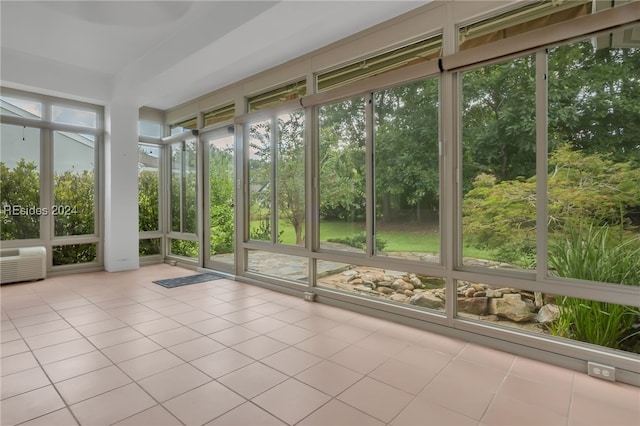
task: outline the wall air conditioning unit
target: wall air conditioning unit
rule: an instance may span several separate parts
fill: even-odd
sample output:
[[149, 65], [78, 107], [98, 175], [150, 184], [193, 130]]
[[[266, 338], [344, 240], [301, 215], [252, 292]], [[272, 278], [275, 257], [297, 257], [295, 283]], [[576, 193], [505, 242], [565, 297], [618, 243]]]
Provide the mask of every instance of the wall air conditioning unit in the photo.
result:
[[46, 278], [46, 251], [45, 247], [24, 247], [26, 248], [4, 249], [0, 249], [0, 284], [4, 284], [23, 281], [38, 280]]

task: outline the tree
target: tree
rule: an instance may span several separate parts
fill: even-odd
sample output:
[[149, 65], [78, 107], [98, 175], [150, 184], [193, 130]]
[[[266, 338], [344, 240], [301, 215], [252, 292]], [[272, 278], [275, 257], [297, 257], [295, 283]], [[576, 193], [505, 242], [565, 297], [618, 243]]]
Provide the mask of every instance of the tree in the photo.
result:
[[[548, 176], [548, 199], [549, 229], [551, 234], [560, 234], [583, 223], [595, 221], [601, 225], [630, 225], [626, 214], [640, 207], [640, 170], [631, 162], [617, 163], [600, 154], [587, 154], [567, 144], [555, 150], [549, 160], [551, 170]], [[468, 241], [481, 248], [502, 250], [501, 254], [509, 261], [535, 248], [526, 246], [527, 242], [535, 241], [536, 176], [527, 179], [498, 181], [494, 176], [482, 174], [477, 177], [472, 188], [465, 197], [463, 205], [463, 215], [464, 233]]]

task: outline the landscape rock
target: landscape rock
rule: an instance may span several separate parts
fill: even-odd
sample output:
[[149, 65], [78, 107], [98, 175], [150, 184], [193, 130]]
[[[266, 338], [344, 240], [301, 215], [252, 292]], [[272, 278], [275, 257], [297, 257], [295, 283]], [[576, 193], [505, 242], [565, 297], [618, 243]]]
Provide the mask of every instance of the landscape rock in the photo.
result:
[[491, 298], [489, 302], [489, 313], [495, 315], [509, 319], [516, 322], [523, 322], [535, 320], [535, 314], [532, 313], [530, 309], [530, 305], [524, 302], [520, 294], [507, 294], [500, 298]]
[[445, 304], [443, 300], [432, 293], [420, 293], [413, 296], [409, 301], [410, 304], [426, 308], [439, 310], [444, 308]]

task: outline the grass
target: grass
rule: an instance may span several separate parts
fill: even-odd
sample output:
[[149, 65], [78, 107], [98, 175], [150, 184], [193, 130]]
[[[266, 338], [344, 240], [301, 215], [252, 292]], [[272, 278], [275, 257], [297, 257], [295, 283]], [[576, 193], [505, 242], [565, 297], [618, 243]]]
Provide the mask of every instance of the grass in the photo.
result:
[[[440, 233], [424, 225], [408, 224], [383, 228], [378, 233], [378, 237], [386, 242], [384, 252], [403, 252], [436, 253], [440, 252]], [[334, 222], [322, 221], [320, 225], [320, 235], [321, 241], [327, 241], [331, 239], [342, 239], [349, 236], [353, 236], [364, 232], [364, 224], [358, 223]], [[280, 238], [282, 244], [295, 245], [295, 233], [292, 226], [284, 221], [280, 221], [278, 230], [282, 231]], [[472, 247], [464, 247], [464, 256], [495, 260], [495, 256], [493, 252]], [[252, 229], [259, 227], [260, 221], [252, 221], [251, 225]]]

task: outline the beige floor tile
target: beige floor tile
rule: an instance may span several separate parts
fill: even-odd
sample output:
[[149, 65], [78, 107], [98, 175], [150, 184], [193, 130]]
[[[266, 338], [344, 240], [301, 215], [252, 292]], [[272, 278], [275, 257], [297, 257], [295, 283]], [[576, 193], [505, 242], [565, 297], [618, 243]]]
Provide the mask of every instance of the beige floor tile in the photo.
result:
[[179, 303], [161, 307], [154, 309], [159, 313], [165, 316], [169, 317], [187, 312], [192, 311], [193, 307], [185, 303], [181, 302]]
[[136, 384], [132, 383], [131, 384], [121, 387], [71, 406], [72, 412], [82, 425], [109, 425], [153, 407], [157, 403]]
[[86, 337], [122, 328], [127, 327], [127, 324], [115, 318], [110, 318], [112, 319], [108, 319], [92, 323], [79, 326], [76, 327], [76, 330]]
[[172, 319], [184, 325], [188, 325], [193, 323], [200, 322], [205, 320], [215, 318], [212, 314], [199, 310], [193, 310], [184, 313], [172, 316]]
[[5, 399], [14, 396], [50, 385], [49, 380], [40, 367], [36, 367], [13, 374], [3, 376], [1, 386], [1, 399]]
[[11, 321], [15, 327], [24, 327], [28, 326], [47, 322], [57, 320], [62, 318], [57, 312], [52, 311], [44, 313], [33, 315], [28, 316], [14, 319]]
[[423, 370], [414, 366], [395, 359], [389, 359], [367, 375], [381, 382], [402, 390], [411, 394], [416, 395], [424, 388], [437, 373], [431, 371], [427, 368]]
[[[168, 410], [186, 425], [201, 425], [212, 420], [243, 403], [246, 400], [217, 382], [210, 382], [200, 387], [183, 394], [164, 403], [164, 407]], [[210, 402], [215, 400], [215, 404]]]
[[119, 363], [118, 366], [128, 375], [135, 380], [139, 380], [177, 366], [185, 362], [165, 349], [163, 349], [158, 351], [147, 354]]
[[[325, 426], [329, 425], [334, 426], [382, 426], [385, 424], [379, 420], [336, 400], [332, 400], [314, 412], [297, 424], [299, 426]], [[415, 423], [416, 426], [423, 423]]]
[[49, 305], [43, 304], [39, 304], [39, 305], [26, 308], [18, 309], [8, 309], [5, 311], [8, 317], [13, 320], [20, 318], [29, 316], [34, 315], [46, 313], [53, 312], [53, 310]]
[[75, 426], [78, 424], [71, 413], [68, 408], [64, 408], [42, 416], [21, 424], [21, 426]]
[[0, 404], [0, 414], [1, 412], [0, 423], [4, 426], [9, 426], [24, 422], [44, 415], [60, 409], [64, 408], [64, 403], [56, 391], [52, 386], [48, 386], [2, 400]]
[[217, 379], [221, 383], [246, 398], [250, 399], [280, 383], [289, 378], [280, 372], [259, 362], [255, 362], [230, 373]]
[[271, 317], [287, 322], [291, 324], [296, 324], [300, 321], [309, 317], [311, 314], [299, 310], [291, 308], [287, 309], [271, 315]]
[[155, 334], [148, 336], [152, 340], [164, 347], [174, 346], [175, 345], [202, 337], [201, 334], [185, 326], [181, 326], [181, 327], [165, 331]]
[[114, 318], [113, 316], [107, 313], [96, 308], [97, 311], [92, 312], [75, 316], [66, 317], [65, 320], [73, 326], [78, 327], [91, 324], [97, 322], [109, 320]]
[[96, 349], [89, 341], [84, 338], [75, 340], [54, 345], [33, 351], [33, 353], [41, 364], [47, 364], [58, 361], [75, 356], [94, 351]]
[[182, 343], [173, 346], [167, 347], [167, 349], [184, 360], [187, 361], [191, 361], [204, 356], [226, 348], [224, 345], [208, 337], [204, 336], [199, 338]]
[[71, 326], [66, 321], [62, 319], [57, 319], [59, 320], [54, 320], [22, 327], [18, 327], [18, 331], [23, 338], [26, 338], [41, 335], [58, 331], [71, 328]]
[[259, 313], [245, 308], [240, 310], [223, 315], [220, 317], [235, 324], [239, 325], [247, 323], [263, 317], [263, 315]]
[[318, 356], [324, 357], [328, 357], [339, 352], [349, 346], [349, 343], [343, 341], [323, 334], [318, 334], [295, 345], [298, 348]]
[[294, 347], [289, 347], [266, 357], [260, 361], [288, 375], [293, 376], [322, 361], [323, 359]]
[[285, 426], [286, 424], [260, 408], [251, 402], [246, 402], [225, 414], [206, 424], [206, 426], [281, 426]]
[[31, 352], [25, 352], [19, 354], [3, 357], [0, 362], [0, 368], [2, 376], [10, 375], [34, 368], [39, 366], [36, 359]]
[[319, 316], [313, 315], [297, 322], [296, 325], [319, 333], [326, 331], [340, 324], [336, 321], [326, 318]]
[[134, 340], [129, 341], [102, 349], [102, 352], [114, 363], [120, 363], [124, 361], [162, 349], [162, 347], [145, 336]]
[[31, 337], [26, 337], [25, 340], [28, 346], [33, 350], [55, 345], [59, 343], [75, 340], [84, 337], [73, 328], [65, 329]]
[[3, 344], [13, 341], [19, 340], [23, 338], [21, 336], [17, 329], [9, 329], [11, 330], [3, 331], [0, 335], [0, 343]]
[[[446, 425], [457, 426], [479, 426], [478, 420], [467, 417], [459, 413], [433, 403], [420, 399], [415, 399], [404, 410], [403, 409], [389, 425], [396, 426], [442, 426]], [[489, 426], [490, 423], [485, 425]]]
[[260, 334], [254, 331], [241, 326], [235, 326], [207, 335], [211, 338], [227, 346], [231, 346], [256, 337], [260, 335]]
[[460, 359], [468, 360], [477, 364], [486, 365], [498, 369], [509, 371], [513, 365], [517, 357], [514, 355], [503, 352], [490, 348], [480, 346], [476, 344], [469, 343], [460, 351], [457, 357]]
[[254, 338], [237, 344], [232, 348], [246, 355], [258, 360], [282, 350], [288, 346], [281, 342], [266, 336], [262, 335]]
[[71, 405], [130, 383], [131, 379], [124, 374], [121, 370], [114, 366], [110, 366], [105, 368], [97, 370], [56, 383], [55, 386], [68, 405]]
[[165, 317], [133, 325], [132, 327], [141, 333], [145, 335], [149, 335], [154, 334], [181, 327], [180, 323], [171, 319]]
[[[506, 394], [498, 394], [493, 400], [482, 418], [482, 424], [501, 426], [537, 426], [541, 425], [550, 426], [562, 426], [567, 424], [568, 416], [559, 414], [553, 410], [539, 409], [543, 406], [532, 404], [512, 397]], [[601, 424], [613, 425], [616, 423], [599, 423]]]
[[369, 350], [358, 346], [348, 346], [347, 348], [331, 356], [329, 360], [361, 373], [366, 374], [372, 371], [388, 359], [386, 356], [380, 354], [376, 351]]
[[364, 377], [364, 375], [332, 362], [325, 360], [313, 366], [297, 375], [296, 378], [301, 381], [325, 393], [333, 396], [337, 395]]
[[254, 360], [232, 349], [228, 348], [222, 350], [195, 360], [190, 363], [214, 379], [217, 378], [243, 367], [254, 362]]
[[10, 342], [4, 343], [0, 345], [0, 353], [1, 357], [5, 357], [10, 356], [29, 351], [30, 349], [22, 339], [18, 339], [20, 340], [15, 340]]
[[143, 337], [143, 335], [131, 327], [126, 327], [110, 331], [87, 337], [87, 339], [99, 349], [101, 349]]
[[375, 351], [386, 356], [394, 356], [400, 352], [408, 346], [408, 341], [397, 339], [378, 332], [369, 335], [355, 343], [355, 345], [366, 349]]
[[281, 341], [290, 345], [295, 345], [316, 335], [316, 333], [312, 331], [290, 324], [288, 324], [285, 326], [265, 334], [277, 340]]
[[267, 302], [251, 307], [251, 310], [260, 313], [264, 315], [271, 315], [289, 309], [288, 307], [277, 303], [271, 302]]
[[370, 378], [365, 377], [342, 393], [337, 398], [341, 401], [349, 405], [367, 413], [376, 418], [385, 422], [389, 422], [414, 399], [413, 395], [390, 386]]
[[[546, 384], [514, 376], [507, 376], [497, 393], [497, 397], [505, 395], [523, 402], [530, 405], [545, 407], [545, 411], [551, 411], [563, 417], [567, 417], [569, 413], [569, 408], [571, 401], [571, 393], [564, 389], [555, 387], [553, 384]], [[638, 403], [640, 403], [640, 393], [639, 395]]]
[[65, 380], [113, 365], [100, 351], [94, 351], [80, 355], [44, 365], [43, 368], [53, 383]]
[[395, 359], [414, 366], [420, 367], [420, 369], [426, 372], [430, 372], [435, 374], [441, 371], [453, 358], [452, 356], [444, 353], [432, 350], [432, 349], [416, 345], [410, 345], [392, 357]]
[[235, 326], [235, 324], [218, 317], [210, 319], [190, 324], [188, 327], [204, 335], [208, 335], [225, 329], [230, 328]]
[[357, 327], [347, 324], [341, 324], [324, 332], [323, 334], [352, 344], [357, 342], [363, 339], [368, 336], [372, 333], [371, 331], [363, 328]]
[[313, 388], [294, 379], [290, 379], [253, 398], [253, 402], [258, 406], [289, 424], [294, 424], [307, 416], [330, 400], [329, 396]]
[[288, 323], [274, 318], [268, 317], [262, 317], [245, 323], [244, 322], [243, 326], [250, 329], [262, 334], [266, 334], [270, 332], [289, 325]]
[[138, 324], [158, 319], [164, 318], [164, 315], [152, 310], [147, 311], [135, 312], [122, 314], [118, 314], [117, 317], [124, 322], [132, 326]]
[[182, 364], [141, 380], [137, 383], [159, 402], [163, 402], [179, 395], [202, 385], [212, 380], [211, 378], [189, 364]]
[[114, 426], [182, 426], [183, 424], [164, 408], [160, 404], [153, 407], [142, 412], [127, 418], [119, 422], [114, 424]]

